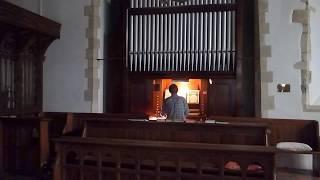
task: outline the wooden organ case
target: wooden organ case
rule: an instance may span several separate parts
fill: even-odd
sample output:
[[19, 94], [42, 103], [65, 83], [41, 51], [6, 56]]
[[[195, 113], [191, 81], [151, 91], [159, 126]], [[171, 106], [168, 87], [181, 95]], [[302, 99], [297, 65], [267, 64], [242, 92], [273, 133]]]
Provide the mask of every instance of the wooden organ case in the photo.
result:
[[255, 61], [255, 40], [254, 13], [255, 1], [247, 0], [191, 0], [181, 1], [171, 0], [165, 1], [153, 0], [149, 1], [135, 0], [127, 0], [125, 1], [113, 1], [107, 6], [110, 10], [109, 33], [107, 37], [108, 43], [106, 51], [106, 61], [105, 65], [106, 73], [105, 108], [106, 112], [153, 113], [158, 113], [164, 96], [165, 90], [168, 86], [168, 82], [181, 82], [193, 80], [200, 82], [195, 90], [199, 90], [200, 101], [198, 105], [201, 116], [221, 115], [234, 116], [253, 116], [257, 115], [255, 111], [260, 104], [256, 88], [259, 84], [255, 73], [258, 62]]
[[44, 54], [49, 45], [56, 39], [60, 37], [60, 24], [57, 23], [28, 11], [4, 1], [0, 1], [0, 101], [0, 115], [23, 115], [35, 113], [42, 111], [42, 66], [45, 58]]
[[44, 148], [43, 144], [48, 144], [48, 140], [42, 135], [49, 132], [42, 125], [47, 123], [37, 116], [42, 110], [42, 96], [43, 64], [46, 50], [52, 42], [60, 37], [60, 24], [43, 17], [7, 2], [0, 0], [0, 160], [0, 173], [7, 173], [27, 175], [34, 175], [40, 173], [40, 167], [44, 160], [42, 154]]

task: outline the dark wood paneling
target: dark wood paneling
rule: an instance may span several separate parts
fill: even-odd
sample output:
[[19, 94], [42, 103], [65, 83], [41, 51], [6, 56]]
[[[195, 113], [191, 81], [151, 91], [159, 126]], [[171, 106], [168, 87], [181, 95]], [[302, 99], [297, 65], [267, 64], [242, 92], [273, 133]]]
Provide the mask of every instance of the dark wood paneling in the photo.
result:
[[96, 119], [86, 119], [85, 131], [86, 137], [132, 139], [161, 141], [202, 142], [200, 143], [231, 144], [262, 145], [263, 146], [267, 145], [266, 139], [268, 126], [262, 123], [238, 123], [236, 122], [228, 124], [185, 123], [163, 122], [154, 122], [132, 121], [116, 119], [112, 120]]
[[44, 54], [51, 43], [56, 39], [60, 37], [60, 24], [16, 6], [4, 1], [0, 1], [0, 25], [1, 29], [0, 42], [0, 115], [22, 115], [38, 113], [42, 111], [42, 88], [43, 62], [45, 58]]
[[208, 116], [214, 115], [229, 116], [233, 116], [235, 113], [235, 82], [234, 80], [230, 80], [214, 79], [212, 85], [209, 84], [208, 91]]
[[25, 174], [30, 175], [39, 173], [40, 161], [40, 118], [26, 118], [22, 119], [12, 118], [0, 118], [0, 122], [2, 127], [1, 132], [1, 140], [3, 143], [1, 147], [3, 151], [3, 158], [0, 163], [3, 164], [3, 170], [10, 173], [19, 174]]
[[255, 35], [254, 40], [254, 61], [255, 65], [254, 70], [255, 74], [255, 93], [254, 97], [255, 107], [254, 113], [255, 111], [255, 117], [261, 117], [261, 76], [260, 57], [260, 31], [259, 27], [260, 23], [259, 24], [260, 19], [259, 12], [259, 5], [258, 0], [254, 0], [254, 31]]
[[125, 108], [125, 101], [126, 85], [124, 81], [125, 78], [123, 74], [123, 68], [122, 59], [107, 59], [105, 63], [105, 70], [104, 68], [105, 73], [104, 92], [105, 100], [104, 105], [105, 103], [105, 112], [110, 113], [117, 113], [124, 112]]
[[37, 32], [51, 37], [58, 38], [60, 37], [60, 24], [51, 20], [45, 18], [34, 13], [21, 8], [5, 1], [0, 1], [0, 22], [20, 28], [23, 28], [27, 30]]
[[255, 67], [254, 50], [255, 46], [254, 37], [254, 0], [238, 0], [239, 4], [237, 20], [237, 43], [238, 51], [237, 55], [236, 92], [236, 97], [235, 101], [236, 105], [236, 116], [254, 116], [255, 104]]
[[153, 87], [152, 80], [148, 79], [135, 79], [131, 81], [130, 80], [129, 89], [129, 113], [146, 113], [152, 111], [153, 96], [152, 95]]
[[127, 95], [127, 81], [125, 61], [126, 57], [126, 10], [129, 6], [129, 0], [123, 0], [119, 1], [112, 1], [106, 5], [108, 9], [106, 16], [109, 18], [106, 18], [108, 22], [106, 28], [107, 28], [105, 37], [107, 38], [105, 52], [104, 75], [105, 79], [104, 86], [104, 98], [105, 102], [104, 103], [105, 107], [104, 108], [105, 112], [110, 113], [118, 113], [127, 111], [126, 107]]

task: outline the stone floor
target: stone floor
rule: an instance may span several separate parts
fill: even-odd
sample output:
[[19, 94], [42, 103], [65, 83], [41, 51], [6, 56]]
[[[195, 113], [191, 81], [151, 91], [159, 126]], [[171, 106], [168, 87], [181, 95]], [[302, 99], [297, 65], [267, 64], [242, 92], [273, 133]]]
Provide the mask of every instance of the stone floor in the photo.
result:
[[313, 177], [311, 176], [311, 172], [307, 171], [299, 170], [279, 169], [277, 173], [277, 180], [320, 180], [320, 177]]
[[[277, 173], [277, 180], [320, 180], [320, 177], [312, 177], [310, 172], [306, 171], [286, 169], [279, 169]], [[30, 177], [12, 176], [8, 177], [0, 177], [0, 180], [38, 180], [38, 179]]]

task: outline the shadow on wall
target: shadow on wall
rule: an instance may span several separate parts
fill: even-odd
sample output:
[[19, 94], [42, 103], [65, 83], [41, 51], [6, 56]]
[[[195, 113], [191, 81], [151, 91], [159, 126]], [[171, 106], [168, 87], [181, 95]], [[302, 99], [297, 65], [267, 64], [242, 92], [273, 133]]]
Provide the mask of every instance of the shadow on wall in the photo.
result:
[[309, 92], [311, 105], [319, 106], [320, 104], [320, 94], [319, 96], [320, 89], [320, 85], [319, 81], [320, 73], [319, 69], [320, 63], [319, 59], [320, 57], [320, 50], [319, 52], [320, 44], [320, 24], [319, 20], [320, 16], [320, 1], [318, 0], [309, 0], [309, 10], [310, 18], [309, 23], [310, 31], [310, 39], [311, 43], [307, 45], [311, 45], [310, 50], [310, 69], [312, 76], [311, 81], [309, 85]]
[[314, 104], [320, 104], [320, 95], [315, 102]]

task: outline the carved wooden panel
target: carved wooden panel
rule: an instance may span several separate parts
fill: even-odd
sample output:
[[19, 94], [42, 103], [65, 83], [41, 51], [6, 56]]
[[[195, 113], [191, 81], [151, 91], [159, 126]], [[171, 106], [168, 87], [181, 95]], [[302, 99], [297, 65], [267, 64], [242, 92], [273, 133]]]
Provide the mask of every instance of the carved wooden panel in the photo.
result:
[[[55, 168], [56, 172], [55, 180], [99, 179], [108, 180], [131, 180], [135, 179], [152, 180], [158, 179], [159, 180], [195, 180], [204, 180], [211, 179], [215, 180], [226, 179], [254, 179], [273, 180], [275, 172], [275, 153], [273, 148], [251, 146], [231, 145], [225, 145], [194, 143], [170, 142], [161, 142], [118, 139], [68, 138], [61, 138], [57, 143], [58, 161]], [[228, 169], [226, 164], [231, 161], [235, 162], [239, 165], [239, 169], [233, 170]], [[253, 171], [249, 167], [253, 164], [258, 164], [262, 169]]]
[[4, 1], [0, 1], [0, 62], [0, 115], [19, 115], [40, 112], [42, 108], [42, 66], [44, 59], [44, 53], [53, 40], [59, 38], [60, 28], [60, 24], [54, 22], [30, 12]]

